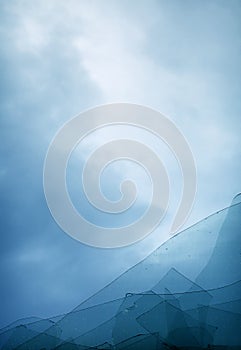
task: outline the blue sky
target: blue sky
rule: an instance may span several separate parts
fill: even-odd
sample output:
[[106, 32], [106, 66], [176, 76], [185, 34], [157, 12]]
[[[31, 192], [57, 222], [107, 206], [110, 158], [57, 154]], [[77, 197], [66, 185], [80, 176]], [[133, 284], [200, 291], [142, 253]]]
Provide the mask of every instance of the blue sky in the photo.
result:
[[[51, 139], [64, 122], [86, 109], [100, 104], [116, 102], [129, 102], [147, 105], [170, 117], [186, 137], [195, 156], [198, 176], [198, 184], [196, 201], [186, 227], [219, 209], [229, 205], [234, 195], [241, 191], [240, 175], [241, 171], [240, 104], [241, 5], [240, 1], [112, 1], [22, 1], [1, 2], [0, 8], [1, 62], [0, 96], [1, 150], [0, 181], [1, 191], [1, 223], [0, 266], [1, 279], [0, 298], [0, 325], [31, 315], [46, 317], [67, 311], [160, 245], [161, 235], [165, 230], [165, 224], [143, 241], [126, 248], [110, 250], [87, 247], [67, 236], [53, 221], [45, 201], [42, 185], [43, 162]], [[81, 171], [81, 165], [94, 147], [116, 135], [126, 134], [126, 130], [110, 130], [90, 137], [80, 148], [79, 153], [70, 165], [69, 181], [74, 201], [78, 200], [75, 189], [79, 186], [77, 171]], [[115, 199], [114, 189], [118, 180], [128, 173], [133, 173], [132, 165], [126, 164], [107, 171], [107, 184], [103, 184], [105, 192]], [[126, 217], [127, 222], [142, 212], [142, 204], [148, 202], [148, 181], [140, 170], [134, 169], [140, 189], [144, 189], [139, 206]], [[175, 192], [172, 203], [175, 208], [180, 178], [177, 167], [172, 157], [164, 156], [172, 174], [171, 184]], [[157, 146], [153, 139], [136, 131], [128, 130], [130, 137], [145, 138], [158, 152], [167, 152], [163, 145]], [[86, 204], [81, 201], [79, 205], [91, 220], [91, 215]], [[113, 173], [117, 176], [112, 183]]]

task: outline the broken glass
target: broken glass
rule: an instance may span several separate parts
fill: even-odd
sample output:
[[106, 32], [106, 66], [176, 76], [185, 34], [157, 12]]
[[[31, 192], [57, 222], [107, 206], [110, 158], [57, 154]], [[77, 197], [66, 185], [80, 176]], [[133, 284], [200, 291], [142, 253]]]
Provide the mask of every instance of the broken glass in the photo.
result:
[[230, 207], [212, 215], [171, 238], [144, 260], [127, 271], [110, 284], [68, 313], [48, 319], [31, 319], [21, 320], [4, 328], [0, 332], [0, 347], [5, 350], [16, 349], [20, 350], [31, 349], [35, 350], [42, 349], [71, 349], [75, 350], [92, 349], [126, 349], [130, 350], [153, 349], [218, 349], [241, 348], [241, 271], [240, 267], [241, 227], [241, 199], [239, 195]]

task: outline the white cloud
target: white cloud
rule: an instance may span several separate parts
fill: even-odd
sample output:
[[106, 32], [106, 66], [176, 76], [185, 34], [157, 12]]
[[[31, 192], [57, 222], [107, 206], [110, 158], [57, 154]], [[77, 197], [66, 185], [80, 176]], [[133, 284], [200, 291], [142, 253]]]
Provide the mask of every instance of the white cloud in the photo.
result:
[[[134, 10], [125, 3], [115, 2], [100, 3], [96, 1], [89, 2], [72, 0], [68, 5], [63, 1], [54, 1], [46, 5], [39, 1], [33, 6], [26, 6], [29, 1], [24, 1], [19, 4], [8, 5], [10, 10], [16, 15], [16, 21], [11, 34], [17, 50], [31, 54], [39, 54], [43, 62], [56, 53], [52, 45], [57, 41], [62, 43], [56, 50], [62, 50], [65, 55], [74, 57], [79, 63], [80, 70], [71, 72], [75, 79], [82, 79], [81, 68], [85, 71], [91, 81], [100, 93], [100, 103], [119, 101], [128, 101], [149, 105], [172, 117], [187, 138], [192, 148], [197, 162], [199, 187], [204, 193], [198, 192], [198, 202], [196, 214], [192, 216], [191, 223], [228, 204], [239, 185], [237, 181], [224, 187], [236, 169], [230, 160], [237, 157], [238, 142], [239, 137], [233, 122], [235, 115], [230, 120], [226, 113], [225, 101], [220, 98], [226, 93], [227, 99], [231, 99], [231, 92], [225, 86], [231, 73], [221, 71], [223, 63], [230, 54], [225, 52], [225, 45], [232, 48], [227, 37], [220, 40], [219, 21], [212, 22], [212, 15], [206, 15], [207, 25], [212, 35], [204, 39], [205, 29], [202, 25], [202, 17], [208, 9], [208, 4], [201, 12], [193, 11], [193, 17], [186, 22], [175, 7], [171, 12], [166, 4], [152, 2], [147, 12], [143, 5]], [[33, 85], [37, 75], [41, 76], [42, 72], [30, 72], [25, 74]], [[224, 21], [226, 15], [223, 9], [217, 7], [217, 14]], [[209, 201], [210, 205], [206, 203], [206, 190], [214, 200]], [[222, 189], [224, 199], [220, 201], [220, 185]], [[98, 143], [98, 138], [93, 137], [91, 142]], [[106, 131], [104, 137], [109, 137], [109, 131]], [[52, 72], [44, 72], [50, 76]], [[205, 59], [205, 65], [201, 62]]]

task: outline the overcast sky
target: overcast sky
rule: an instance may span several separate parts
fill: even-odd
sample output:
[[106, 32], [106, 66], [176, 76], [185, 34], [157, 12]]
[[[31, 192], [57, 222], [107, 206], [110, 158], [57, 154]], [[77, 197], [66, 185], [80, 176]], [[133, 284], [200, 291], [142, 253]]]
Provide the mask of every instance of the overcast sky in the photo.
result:
[[[241, 1], [235, 1], [105, 1], [46, 1], [15, 0], [0, 3], [1, 66], [0, 84], [1, 162], [0, 166], [1, 210], [0, 265], [1, 278], [0, 299], [0, 326], [20, 318], [34, 315], [44, 317], [66, 312], [160, 245], [163, 240], [161, 235], [165, 230], [165, 223], [143, 241], [126, 248], [109, 250], [88, 247], [74, 240], [64, 233], [52, 219], [45, 201], [42, 184], [43, 163], [50, 141], [63, 123], [86, 109], [102, 104], [116, 102], [131, 102], [149, 106], [168, 116], [184, 134], [193, 152], [197, 166], [198, 184], [195, 204], [185, 227], [230, 204], [234, 196], [241, 191], [241, 128], [240, 107], [241, 67], [240, 63], [241, 45]], [[76, 151], [76, 157], [70, 165], [68, 180], [73, 199], [89, 220], [93, 216], [88, 204], [84, 203], [79, 186], [81, 167], [93, 148], [114, 136], [125, 135], [149, 142], [151, 146], [161, 153], [167, 151], [163, 145], [158, 146], [154, 139], [136, 130], [111, 130], [91, 136]], [[143, 212], [143, 205], [149, 201], [149, 181], [143, 171], [126, 163], [107, 170], [103, 182], [104, 191], [113, 199], [118, 199], [118, 193], [114, 190], [125, 174], [135, 174], [141, 195], [139, 205], [122, 220], [130, 222]], [[179, 194], [180, 174], [172, 156], [164, 157], [170, 168], [174, 207]], [[106, 222], [104, 217], [97, 222]], [[171, 220], [172, 210], [167, 217]]]

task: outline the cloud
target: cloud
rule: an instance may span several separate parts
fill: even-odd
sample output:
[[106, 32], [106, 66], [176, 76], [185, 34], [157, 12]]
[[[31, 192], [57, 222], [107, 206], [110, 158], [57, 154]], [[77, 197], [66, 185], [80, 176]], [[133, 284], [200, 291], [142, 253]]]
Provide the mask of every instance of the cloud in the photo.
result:
[[[119, 273], [145, 256], [158, 245], [166, 228], [166, 224], [142, 242], [122, 250], [104, 251], [85, 247], [65, 235], [54, 223], [45, 202], [42, 186], [42, 171], [45, 154], [52, 137], [65, 121], [82, 111], [98, 104], [120, 101], [137, 103], [151, 106], [171, 118], [185, 135], [195, 155], [198, 172], [198, 189], [196, 202], [188, 225], [229, 204], [233, 196], [240, 191], [240, 64], [240, 3], [225, 4], [218, 1], [207, 2], [155, 1], [146, 2], [108, 1], [53, 1], [49, 2], [21, 0], [1, 3], [1, 33], [2, 39], [1, 72], [1, 147], [2, 163], [0, 172], [2, 200], [1, 219], [3, 223], [3, 231], [1, 239], [1, 277], [6, 282], [0, 294], [3, 304], [2, 323], [32, 314], [47, 315], [65, 311], [105, 284]], [[108, 130], [87, 139], [82, 146], [80, 160], [84, 161], [91, 150], [103, 140], [123, 134], [146, 142], [163, 157], [171, 174], [173, 191], [178, 194], [180, 181], [175, 161], [154, 138], [139, 132]], [[104, 188], [110, 196], [116, 181], [108, 187], [108, 181], [118, 173], [120, 177], [131, 169], [126, 165], [121, 168], [117, 166], [109, 172]], [[173, 211], [179, 200], [177, 195], [173, 202]], [[142, 177], [137, 174], [137, 183], [142, 184]], [[170, 212], [167, 220], [171, 221]]]

